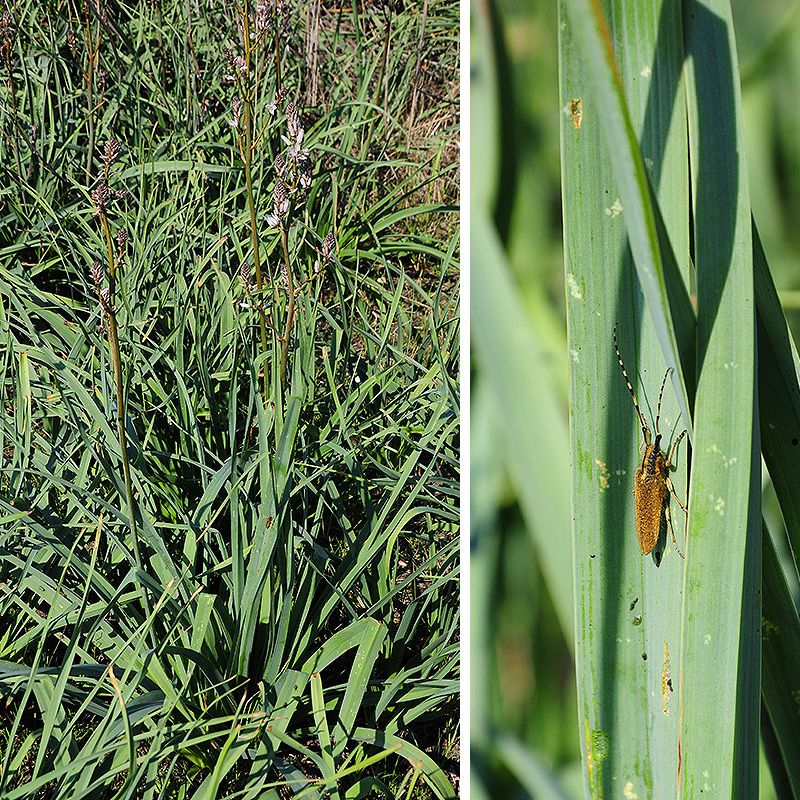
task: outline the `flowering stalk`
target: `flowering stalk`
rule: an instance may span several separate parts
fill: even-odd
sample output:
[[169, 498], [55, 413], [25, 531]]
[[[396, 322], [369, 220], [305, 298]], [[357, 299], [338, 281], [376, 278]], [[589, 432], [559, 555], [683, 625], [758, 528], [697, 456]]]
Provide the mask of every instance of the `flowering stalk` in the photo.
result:
[[285, 385], [286, 370], [289, 346], [293, 323], [295, 308], [295, 295], [293, 283], [292, 271], [290, 267], [287, 238], [287, 231], [282, 228], [281, 235], [286, 268], [285, 272], [288, 291], [288, 303], [286, 321], [282, 342], [282, 348], [280, 368], [280, 376], [281, 384]]
[[89, 140], [87, 150], [86, 174], [88, 180], [91, 180], [91, 169], [94, 158], [95, 140], [95, 111], [93, 107], [93, 89], [95, 72], [99, 62], [99, 54], [102, 31], [102, 26], [98, 19], [96, 39], [94, 42], [91, 27], [91, 7], [88, 2], [84, 2], [83, 7], [85, 27], [85, 40], [87, 44], [88, 54], [87, 69], [83, 71], [86, 87], [88, 111], [88, 124]]
[[[248, 206], [250, 217], [250, 229], [257, 291], [263, 287], [256, 209], [252, 181], [251, 165], [253, 144], [252, 137], [252, 112], [251, 83], [249, 79], [249, 68], [251, 53], [247, 7], [243, 9], [244, 25], [245, 57], [235, 55], [231, 49], [223, 46], [223, 53], [233, 71], [228, 77], [236, 81], [240, 96], [235, 97], [232, 104], [232, 118], [229, 123], [237, 130], [237, 141], [244, 166]], [[259, 307], [259, 326], [262, 351], [267, 353], [267, 320], [263, 308]], [[264, 399], [268, 392], [268, 380], [266, 369], [264, 375]]]
[[[255, 69], [253, 55], [260, 43], [267, 41], [267, 25], [271, 20], [277, 37], [281, 24], [284, 4], [278, 0], [274, 9], [266, 0], [258, 1], [253, 25], [250, 20], [249, 3], [242, 5], [239, 29], [244, 41], [244, 56], [237, 55], [229, 48], [223, 46], [223, 53], [231, 69], [228, 79], [235, 82], [240, 94], [232, 100], [230, 125], [237, 131], [238, 145], [244, 166], [251, 230], [255, 287], [249, 285], [250, 267], [242, 264], [240, 270], [248, 298], [259, 313], [262, 347], [266, 354], [266, 312], [262, 302], [264, 283], [262, 272], [257, 224], [257, 215], [251, 176], [254, 126], [253, 113], [255, 106], [254, 87], [259, 83], [251, 78], [251, 69]], [[281, 238], [282, 262], [280, 271], [287, 290], [286, 316], [283, 327], [279, 372], [281, 385], [285, 384], [295, 314], [297, 293], [288, 244], [289, 219], [292, 202], [296, 205], [310, 187], [313, 170], [313, 165], [308, 149], [303, 147], [304, 130], [301, 126], [298, 108], [293, 101], [286, 105], [287, 136], [281, 137], [287, 146], [286, 155], [278, 154], [274, 165], [277, 176], [273, 189], [273, 211], [266, 219], [270, 227], [279, 229]], [[284, 101], [286, 92], [280, 81], [280, 60], [276, 49], [277, 86], [274, 99], [268, 106], [269, 114], [275, 114]], [[274, 307], [279, 301], [278, 281], [273, 281]], [[265, 398], [267, 393], [267, 381], [265, 372]], [[258, 300], [253, 301], [253, 293], [258, 294]]]
[[276, 158], [275, 167], [277, 178], [273, 192], [273, 212], [268, 218], [268, 224], [280, 230], [283, 255], [284, 259], [281, 271], [288, 292], [287, 311], [282, 343], [280, 370], [281, 384], [285, 384], [287, 365], [295, 312], [296, 294], [294, 278], [288, 248], [288, 220], [292, 194], [300, 196], [310, 188], [313, 171], [313, 163], [308, 149], [303, 147], [304, 131], [300, 124], [299, 112], [295, 103], [290, 101], [286, 108], [286, 116], [288, 135], [281, 137], [287, 146], [287, 158], [281, 154]]
[[282, 92], [281, 75], [281, 59], [280, 55], [281, 45], [280, 33], [281, 21], [283, 13], [283, 0], [276, 0], [276, 8], [275, 15], [276, 19], [274, 27], [274, 42], [275, 54], [276, 76], [276, 91], [279, 96]]

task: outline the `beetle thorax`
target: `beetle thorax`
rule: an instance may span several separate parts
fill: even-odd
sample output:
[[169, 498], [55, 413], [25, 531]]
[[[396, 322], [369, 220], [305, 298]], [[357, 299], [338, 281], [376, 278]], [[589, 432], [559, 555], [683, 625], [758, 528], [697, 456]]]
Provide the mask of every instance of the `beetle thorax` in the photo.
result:
[[664, 454], [660, 449], [661, 434], [657, 434], [655, 441], [652, 445], [646, 447], [641, 466], [641, 472], [645, 475], [659, 475], [664, 472], [666, 458]]

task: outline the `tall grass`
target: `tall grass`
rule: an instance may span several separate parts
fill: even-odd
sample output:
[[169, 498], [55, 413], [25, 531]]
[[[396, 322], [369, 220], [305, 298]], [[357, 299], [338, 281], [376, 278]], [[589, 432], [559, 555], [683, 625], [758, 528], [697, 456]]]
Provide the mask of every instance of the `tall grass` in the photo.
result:
[[359, 797], [452, 797], [458, 747], [458, 321], [457, 6], [435, 3], [428, 10], [257, 4], [199, 7], [177, 3], [129, 6], [19, 4], [3, 21], [0, 248], [3, 414], [0, 530], [2, 607], [0, 679], [4, 705], [0, 793], [5, 797]]

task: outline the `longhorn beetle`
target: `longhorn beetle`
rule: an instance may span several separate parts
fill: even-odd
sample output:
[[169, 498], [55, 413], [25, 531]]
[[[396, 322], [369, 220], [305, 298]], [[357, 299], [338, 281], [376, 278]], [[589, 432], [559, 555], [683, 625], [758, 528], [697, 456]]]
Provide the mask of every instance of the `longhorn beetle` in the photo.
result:
[[669, 525], [672, 541], [680, 556], [686, 558], [677, 544], [669, 511], [668, 501], [670, 493], [686, 515], [684, 534], [684, 547], [686, 539], [686, 525], [688, 521], [688, 510], [678, 497], [669, 476], [669, 472], [677, 446], [688, 431], [683, 431], [673, 443], [667, 458], [660, 448], [662, 436], [659, 430], [660, 409], [665, 385], [672, 368], [668, 368], [664, 376], [659, 394], [655, 422], [656, 440], [651, 442], [651, 431], [642, 413], [621, 357], [616, 334], [618, 322], [614, 326], [614, 345], [621, 369], [641, 424], [643, 440], [640, 450], [643, 454], [640, 467], [636, 471], [634, 484], [635, 514], [637, 535], [642, 553], [646, 555], [652, 551], [658, 540], [661, 526], [662, 511]]

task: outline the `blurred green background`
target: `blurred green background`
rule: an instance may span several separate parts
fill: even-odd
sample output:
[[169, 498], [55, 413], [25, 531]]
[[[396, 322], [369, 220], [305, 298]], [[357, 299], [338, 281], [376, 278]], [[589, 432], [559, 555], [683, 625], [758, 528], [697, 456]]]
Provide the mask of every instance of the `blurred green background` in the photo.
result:
[[[562, 410], [558, 434], [566, 446], [568, 369], [562, 251], [559, 132], [562, 115], [558, 96], [557, 3], [500, 0], [487, 4], [471, 4], [471, 85], [472, 333], [473, 340], [471, 434], [471, 717], [472, 797], [581, 797], [580, 759], [571, 633], [560, 625], [550, 593], [572, 582], [570, 561], [542, 569], [526, 493], [527, 476], [519, 473], [511, 433], [502, 425], [504, 398], [519, 387], [495, 385], [481, 341], [487, 326], [475, 309], [485, 299], [476, 289], [485, 223], [496, 233], [495, 250], [505, 266], [516, 298], [538, 346], [532, 368]], [[753, 213], [796, 341], [800, 332], [800, 144], [800, 4], [783, 0], [754, 4], [737, 0], [732, 4], [742, 78]], [[564, 527], [546, 535], [569, 539], [569, 473], [560, 469], [565, 457], [540, 446], [533, 455], [555, 471], [554, 480], [564, 490], [544, 499]], [[783, 528], [768, 482], [764, 485], [764, 515], [774, 532]], [[762, 768], [762, 797], [775, 797], [767, 771]], [[532, 422], [539, 411], [532, 402], [529, 412]]]

